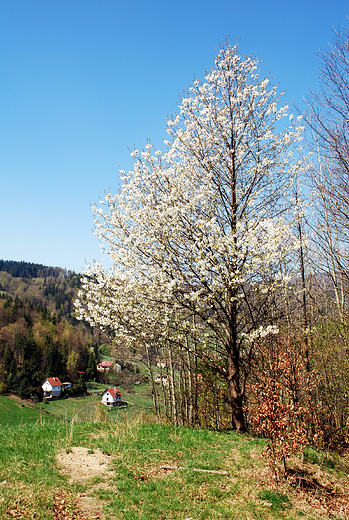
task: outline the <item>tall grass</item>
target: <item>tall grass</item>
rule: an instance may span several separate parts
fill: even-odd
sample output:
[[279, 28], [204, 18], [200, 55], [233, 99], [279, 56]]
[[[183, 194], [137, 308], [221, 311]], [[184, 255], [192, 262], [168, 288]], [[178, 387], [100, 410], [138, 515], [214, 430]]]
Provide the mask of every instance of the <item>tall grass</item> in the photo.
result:
[[46, 422], [42, 424], [31, 425], [25, 424], [14, 427], [4, 426], [0, 428], [0, 479], [1, 485], [0, 518], [9, 518], [6, 514], [10, 508], [15, 508], [19, 511], [28, 511], [33, 508], [39, 516], [51, 518], [53, 490], [65, 481], [56, 467], [55, 459], [56, 451], [56, 441], [64, 435], [64, 425], [58, 423]]

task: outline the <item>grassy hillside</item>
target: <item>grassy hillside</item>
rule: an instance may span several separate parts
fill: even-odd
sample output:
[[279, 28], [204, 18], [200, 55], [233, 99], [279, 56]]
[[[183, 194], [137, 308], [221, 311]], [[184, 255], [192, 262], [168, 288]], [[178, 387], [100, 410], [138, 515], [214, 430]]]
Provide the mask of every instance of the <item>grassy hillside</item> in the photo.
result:
[[89, 383], [89, 391], [98, 390], [98, 395], [78, 397], [71, 397], [67, 399], [62, 399], [44, 400], [44, 402], [34, 403], [30, 400], [23, 400], [14, 395], [10, 396], [0, 395], [0, 426], [16, 426], [20, 424], [35, 424], [39, 422], [56, 420], [60, 421], [64, 420], [76, 422], [85, 422], [94, 419], [97, 413], [100, 417], [107, 418], [112, 421], [127, 416], [131, 418], [135, 417], [142, 413], [148, 415], [152, 414], [153, 407], [152, 398], [148, 395], [149, 389], [146, 384], [137, 386], [137, 393], [128, 391], [121, 387], [122, 398], [124, 402], [128, 403], [127, 407], [120, 409], [116, 407], [108, 408], [100, 404], [102, 391], [106, 388], [106, 385], [95, 383]]
[[43, 420], [48, 421], [53, 421], [52, 417], [42, 413], [39, 409], [36, 409], [25, 404], [21, 401], [16, 401], [6, 396], [0, 395], [0, 427], [7, 426], [17, 426], [21, 424], [35, 424]]
[[[265, 444], [263, 440], [244, 435], [172, 427], [151, 423], [144, 424], [140, 415], [137, 421], [105, 421], [101, 423], [58, 423], [1, 427], [0, 432], [0, 465], [1, 483], [0, 518], [65, 519], [99, 518], [124, 520], [187, 519], [199, 520], [224, 519], [308, 519], [347, 518], [348, 498], [347, 468], [345, 459], [335, 460], [327, 459], [313, 451], [308, 451], [303, 463], [294, 458], [288, 481], [276, 485], [261, 454]], [[85, 463], [71, 480], [71, 472], [77, 469], [79, 458], [72, 467], [62, 465], [62, 459], [69, 460], [76, 456], [76, 447], [85, 448]], [[102, 457], [98, 466], [105, 471], [95, 475], [92, 458], [98, 454]], [[61, 453], [60, 463], [56, 457]]]
[[[99, 335], [74, 319], [72, 304], [78, 280], [75, 274], [56, 271], [46, 277], [15, 277], [12, 272], [0, 272], [0, 377], [1, 392], [12, 392], [28, 398], [48, 375], [58, 375], [75, 383], [84, 394], [87, 379], [87, 390], [95, 395], [33, 403], [15, 396], [0, 395], [0, 518], [18, 518], [52, 520], [141, 520], [267, 519], [349, 519], [349, 462], [347, 456], [332, 456], [307, 448], [303, 459], [295, 457], [288, 461], [288, 474], [284, 476], [270, 467], [264, 456], [267, 441], [248, 435], [171, 426], [157, 422], [152, 411], [153, 405], [145, 365], [120, 348], [121, 372], [96, 374], [96, 364], [102, 354], [105, 359], [115, 359], [109, 346], [101, 343]], [[201, 425], [210, 426], [206, 419], [214, 416], [223, 400], [218, 382], [199, 366], [196, 376], [206, 377], [198, 407], [204, 419]], [[119, 385], [123, 400], [130, 404], [124, 409], [108, 409], [100, 404], [100, 393], [111, 384]], [[162, 396], [158, 385], [160, 407], [170, 408], [170, 394], [165, 392]], [[7, 269], [28, 269], [38, 274], [42, 267], [13, 264]], [[185, 386], [177, 386], [177, 399], [185, 394]], [[92, 382], [96, 377], [105, 378], [104, 384]], [[181, 379], [177, 371], [173, 380], [176, 384]], [[217, 382], [216, 393], [211, 390]]]
[[[92, 420], [99, 408], [107, 414], [110, 420], [114, 420], [119, 416], [124, 417], [126, 413], [129, 417], [133, 417], [143, 413], [151, 413], [153, 409], [152, 399], [146, 394], [150, 391], [147, 386], [143, 384], [143, 389], [137, 386], [138, 393], [130, 393], [120, 386], [119, 388], [122, 394], [122, 400], [128, 404], [126, 409], [120, 409], [116, 407], [108, 408], [102, 405], [100, 407], [101, 396], [98, 395], [65, 399], [44, 400], [44, 402], [35, 404], [36, 409], [57, 419], [67, 419], [68, 421], [81, 422]], [[100, 395], [107, 385], [95, 383], [93, 384], [99, 391]], [[88, 386], [92, 386], [91, 382]], [[98, 414], [102, 413], [98, 410]]]

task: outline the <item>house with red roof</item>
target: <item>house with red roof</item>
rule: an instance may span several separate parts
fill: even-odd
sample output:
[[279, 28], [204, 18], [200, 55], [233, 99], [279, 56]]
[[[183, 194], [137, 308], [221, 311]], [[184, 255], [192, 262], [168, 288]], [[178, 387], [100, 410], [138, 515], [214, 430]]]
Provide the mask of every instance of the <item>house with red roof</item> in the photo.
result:
[[103, 393], [101, 402], [106, 405], [109, 406], [119, 406], [121, 403], [121, 399], [122, 395], [119, 389], [115, 387], [116, 388], [107, 388]]
[[113, 361], [101, 361], [97, 366], [97, 370], [100, 371], [109, 371], [111, 368], [113, 364]]
[[42, 388], [44, 393], [43, 397], [59, 397], [61, 394], [62, 387], [63, 385], [59, 378], [57, 377], [47, 377], [42, 383]]
[[112, 366], [115, 371], [121, 371], [121, 365], [113, 361], [105, 361], [107, 360], [100, 362], [97, 366], [97, 370], [101, 372], [107, 371], [111, 370]]
[[58, 377], [50, 377], [45, 379], [42, 383], [42, 388], [44, 393], [43, 397], [60, 397], [63, 390], [68, 389], [66, 388], [71, 388], [72, 384], [70, 382], [66, 382], [62, 383]]

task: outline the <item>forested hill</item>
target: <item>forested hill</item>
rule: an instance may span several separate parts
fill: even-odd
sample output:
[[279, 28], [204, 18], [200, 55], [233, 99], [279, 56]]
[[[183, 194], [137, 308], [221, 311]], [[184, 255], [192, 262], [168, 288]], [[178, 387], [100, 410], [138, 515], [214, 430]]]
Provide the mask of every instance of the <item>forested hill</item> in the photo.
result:
[[52, 267], [41, 265], [43, 264], [30, 263], [22, 261], [16, 261], [0, 260], [0, 271], [4, 271], [10, 274], [14, 277], [32, 278], [45, 277], [43, 278], [51, 277], [56, 278], [63, 275], [65, 271], [64, 269], [57, 267]]
[[43, 379], [48, 376], [58, 376], [73, 383], [79, 381], [79, 373], [84, 373], [86, 380], [94, 378], [99, 354], [99, 335], [83, 322], [76, 320], [73, 304], [80, 281], [80, 276], [72, 271], [23, 262], [2, 261], [0, 263], [0, 392], [7, 391], [18, 393], [24, 396], [32, 393], [33, 389], [38, 387]]
[[73, 271], [67, 271], [61, 268], [44, 266], [40, 264], [0, 260], [0, 290], [2, 297], [15, 299], [16, 297], [24, 300], [35, 306], [41, 306], [47, 310], [51, 317], [55, 317], [58, 321], [62, 318], [72, 319], [74, 310], [73, 305], [76, 289], [80, 283], [80, 276]]

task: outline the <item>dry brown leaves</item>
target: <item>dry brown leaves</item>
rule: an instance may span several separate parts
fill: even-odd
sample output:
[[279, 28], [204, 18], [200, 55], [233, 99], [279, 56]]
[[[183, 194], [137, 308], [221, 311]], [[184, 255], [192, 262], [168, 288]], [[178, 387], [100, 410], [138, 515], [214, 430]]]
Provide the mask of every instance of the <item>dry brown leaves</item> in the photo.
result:
[[315, 467], [308, 463], [302, 463], [294, 457], [292, 460], [292, 468], [289, 468], [286, 475], [281, 479], [276, 479], [274, 471], [269, 467], [262, 468], [257, 472], [256, 477], [258, 482], [257, 486], [262, 489], [267, 488], [286, 495], [290, 498], [293, 507], [314, 518], [338, 518], [347, 520], [349, 512], [349, 489], [348, 482], [344, 477], [343, 479], [337, 478], [325, 471], [319, 466]]
[[294, 488], [296, 492], [297, 499], [306, 501], [310, 505], [318, 510], [323, 510], [328, 516], [335, 515], [341, 518], [346, 518], [349, 511], [349, 498], [348, 489], [344, 489], [338, 481], [331, 480], [324, 474], [316, 475], [303, 467], [288, 471], [288, 484]]
[[89, 498], [82, 494], [80, 494], [74, 499], [65, 492], [63, 490], [59, 490], [56, 494], [54, 498], [55, 502], [54, 507], [54, 520], [98, 520], [103, 518], [97, 510], [96, 512], [94, 505], [90, 508], [86, 507], [83, 509], [79, 508], [80, 496], [81, 498], [83, 495], [85, 507], [86, 506], [86, 502]]
[[[26, 496], [24, 494], [20, 494], [16, 499], [13, 504], [12, 504], [7, 508], [6, 515], [7, 515], [13, 518], [24, 519], [30, 520], [42, 518], [40, 514], [37, 513], [34, 502], [30, 499], [32, 495]], [[6, 481], [2, 482], [6, 484]]]
[[12, 518], [27, 519], [34, 519], [41, 518], [41, 516], [37, 514], [35, 509], [33, 508], [10, 506], [7, 511], [6, 514], [12, 517]]
[[[78, 498], [74, 499], [62, 490], [57, 490], [54, 496], [53, 515], [54, 520], [93, 520], [102, 519], [99, 514], [88, 513], [87, 516], [78, 506]], [[26, 520], [35, 520], [43, 518], [41, 514], [37, 512], [35, 508], [30, 505], [26, 506], [22, 504], [14, 504], [8, 508], [6, 513], [9, 517]]]
[[69, 498], [66, 492], [59, 490], [56, 494], [54, 498], [54, 517], [53, 515], [54, 520], [78, 520], [86, 518], [81, 514], [81, 512], [79, 509], [75, 507], [75, 503]]

